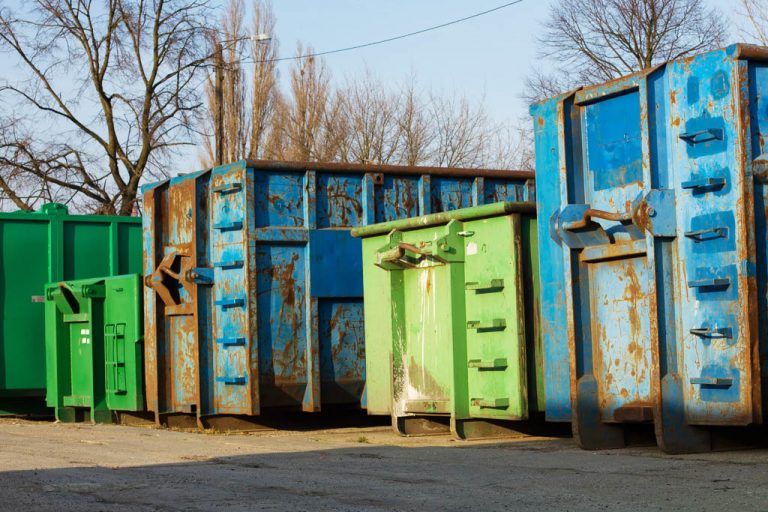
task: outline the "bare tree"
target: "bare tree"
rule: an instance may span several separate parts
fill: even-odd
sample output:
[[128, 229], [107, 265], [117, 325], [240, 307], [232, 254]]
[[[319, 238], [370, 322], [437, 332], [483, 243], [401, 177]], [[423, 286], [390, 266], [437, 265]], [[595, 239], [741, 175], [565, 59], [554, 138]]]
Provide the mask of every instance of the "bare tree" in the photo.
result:
[[484, 164], [486, 166], [504, 169], [535, 170], [535, 158], [533, 132], [526, 123], [522, 127], [511, 124], [502, 124], [491, 130], [488, 155]]
[[45, 202], [70, 203], [76, 195], [80, 195], [96, 203], [108, 198], [103, 192], [101, 182], [103, 178], [91, 176], [87, 171], [88, 162], [84, 162], [79, 152], [66, 144], [45, 144], [35, 140], [33, 136], [34, 130], [21, 119], [13, 117], [0, 125], [0, 206], [4, 210], [12, 208], [30, 211]]
[[[204, 155], [201, 159], [204, 168], [220, 163], [238, 160], [246, 154], [250, 135], [250, 117], [247, 110], [247, 90], [241, 62], [244, 52], [246, 41], [243, 25], [244, 5], [242, 0], [230, 0], [224, 13], [219, 31], [210, 33], [210, 45], [214, 54], [205, 85], [205, 92], [208, 108], [205, 112], [204, 126], [207, 130], [203, 142]], [[217, 148], [221, 153], [222, 162], [218, 162]]]
[[[0, 86], [0, 98], [24, 111], [29, 122], [41, 127], [31, 140], [18, 131], [3, 134], [19, 147], [32, 148], [29, 155], [31, 165], [20, 165], [13, 161], [4, 161], [1, 171], [3, 176], [25, 174], [40, 190], [48, 187], [78, 192], [87, 208], [106, 213], [131, 214], [140, 182], [147, 173], [162, 173], [164, 157], [179, 146], [187, 143], [192, 114], [200, 105], [196, 76], [208, 58], [203, 39], [206, 32], [207, 0], [108, 0], [95, 4], [87, 0], [36, 0], [26, 16], [21, 9], [0, 9], [0, 47], [13, 55], [25, 74]], [[32, 172], [36, 164], [46, 161], [61, 148], [66, 148], [67, 161], [74, 164], [65, 171], [79, 178], [70, 182], [55, 173]], [[7, 189], [0, 186], [9, 198], [14, 192], [6, 180]], [[15, 114], [6, 109], [2, 115], [8, 119]]]
[[726, 36], [727, 28], [722, 15], [717, 9], [707, 7], [705, 0], [559, 0], [552, 9], [539, 41], [542, 49], [541, 56], [556, 62], [557, 75], [569, 77], [566, 83], [549, 80], [542, 74], [529, 80], [528, 85], [535, 90], [525, 93], [528, 97], [551, 93], [553, 89], [559, 89], [609, 80], [625, 74], [647, 68], [659, 63], [719, 46]]
[[[277, 41], [272, 35], [275, 23], [270, 4], [263, 0], [255, 2], [253, 23], [249, 30], [244, 24], [245, 8], [243, 0], [230, 0], [223, 16], [220, 29], [210, 43], [217, 53], [206, 81], [207, 108], [202, 113], [202, 124], [204, 128], [201, 162], [205, 168], [217, 164], [217, 123], [221, 123], [221, 135], [218, 143], [222, 146], [222, 162], [235, 161], [245, 157], [256, 158], [261, 156], [263, 143], [273, 109], [277, 74], [275, 64]], [[250, 60], [253, 64], [250, 79], [246, 73], [242, 62]]]
[[422, 164], [429, 161], [432, 155], [432, 144], [435, 138], [434, 126], [427, 107], [417, 91], [415, 79], [412, 75], [401, 90], [400, 111], [398, 120], [401, 142], [399, 163], [413, 166]]
[[490, 133], [490, 124], [487, 114], [482, 106], [473, 106], [467, 98], [454, 95], [447, 97], [441, 97], [433, 95], [430, 102], [430, 107], [434, 120], [434, 142], [433, 163], [438, 166], [451, 167], [478, 167], [483, 165], [486, 160]]
[[347, 111], [347, 104], [344, 90], [334, 90], [329, 92], [324, 120], [322, 126], [322, 135], [319, 141], [318, 158], [327, 161], [337, 161], [348, 162], [352, 161], [352, 148], [353, 144], [352, 131], [352, 121]]
[[525, 83], [525, 87], [520, 97], [528, 104], [555, 96], [584, 83], [577, 78], [564, 72], [561, 70], [547, 73], [539, 69], [534, 69], [526, 76]]
[[748, 21], [748, 26], [744, 32], [747, 37], [763, 45], [768, 45], [768, 2], [765, 0], [740, 0], [742, 15]]
[[258, 0], [254, 6], [253, 28], [255, 32], [251, 50], [253, 61], [251, 96], [251, 130], [248, 155], [254, 159], [262, 154], [265, 135], [274, 109], [275, 95], [277, 79], [276, 61], [278, 48], [278, 43], [275, 35], [275, 18], [271, 5], [268, 0]]
[[297, 48], [296, 59], [290, 73], [290, 94], [289, 98], [281, 97], [275, 104], [276, 110], [271, 129], [269, 145], [267, 152], [270, 158], [307, 161], [330, 160], [329, 156], [322, 151], [325, 125], [329, 98], [331, 97], [329, 72], [324, 62], [308, 55], [312, 53], [311, 47], [303, 47], [300, 43]]
[[400, 97], [394, 92], [390, 91], [367, 70], [364, 77], [349, 81], [342, 93], [344, 107], [343, 112], [349, 122], [348, 130], [349, 142], [349, 161], [386, 164], [392, 162], [397, 156], [400, 144], [400, 132], [399, 119]]

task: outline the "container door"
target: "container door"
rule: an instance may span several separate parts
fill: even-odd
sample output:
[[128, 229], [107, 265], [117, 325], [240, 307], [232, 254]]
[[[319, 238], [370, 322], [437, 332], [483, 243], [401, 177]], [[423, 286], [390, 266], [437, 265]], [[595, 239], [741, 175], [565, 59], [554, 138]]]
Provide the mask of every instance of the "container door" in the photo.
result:
[[104, 329], [105, 388], [108, 410], [138, 411], [144, 409], [142, 343], [143, 337], [140, 293], [141, 289], [139, 277], [135, 275], [105, 279]]
[[611, 428], [609, 424], [652, 420], [654, 399], [653, 384], [654, 368], [650, 313], [654, 306], [649, 288], [650, 271], [645, 233], [632, 223], [633, 204], [644, 190], [641, 112], [641, 95], [637, 87], [630, 87], [613, 95], [586, 102], [574, 109], [575, 117], [569, 123], [575, 144], [581, 143], [582, 162], [572, 162], [567, 176], [562, 176], [561, 202], [568, 205], [559, 214], [557, 229], [562, 240], [571, 250], [565, 250], [565, 275], [572, 383], [574, 391], [574, 431], [579, 442], [584, 448], [601, 448], [623, 445], [623, 431]]
[[[461, 239], [441, 225], [407, 232], [394, 231], [383, 241], [387, 243], [377, 250], [376, 265], [388, 271], [391, 291], [392, 373], [392, 413], [401, 434], [415, 433], [409, 423], [400, 419], [409, 416], [450, 415], [453, 410], [452, 398], [456, 350], [462, 351], [460, 360], [466, 361], [463, 338], [464, 327], [463, 290], [464, 285], [462, 268], [463, 246]], [[457, 230], [455, 222], [450, 229]], [[466, 362], [462, 374], [466, 375]]]
[[108, 409], [104, 393], [104, 381], [101, 362], [104, 356], [101, 330], [103, 323], [103, 299], [105, 295], [103, 283], [98, 281], [80, 281], [73, 283], [62, 282], [49, 288], [46, 293], [50, 306], [47, 310], [47, 329], [49, 356], [49, 362], [53, 363], [49, 377], [49, 401], [55, 408], [56, 419], [65, 422], [77, 421], [76, 408], [90, 408], [90, 421], [111, 423], [111, 414]]
[[195, 413], [200, 402], [199, 389], [200, 375], [198, 333], [197, 285], [191, 279], [192, 273], [197, 266], [197, 231], [198, 217], [205, 214], [196, 205], [196, 183], [192, 176], [184, 176], [148, 191], [145, 195], [145, 258], [146, 350], [145, 359], [148, 408], [156, 413], [156, 421], [160, 421], [160, 413]]
[[210, 200], [209, 224], [205, 232], [209, 233], [208, 247], [199, 246], [198, 251], [206, 253], [202, 272], [213, 272], [213, 287], [201, 286], [212, 296], [200, 308], [210, 307], [211, 327], [205, 326], [205, 332], [212, 330], [213, 334], [205, 337], [204, 354], [210, 358], [210, 381], [203, 386], [208, 390], [201, 414], [239, 414], [254, 415], [259, 413], [260, 407], [259, 397], [258, 344], [256, 333], [256, 289], [255, 252], [249, 246], [253, 229], [252, 211], [253, 203], [251, 172], [239, 165], [218, 167], [211, 172], [209, 196]]
[[505, 420], [519, 420], [528, 418], [524, 311], [523, 300], [520, 218], [516, 214], [466, 222], [461, 233], [465, 240], [465, 249], [466, 351], [468, 411], [470, 417]]
[[[752, 349], [757, 347], [756, 282], [755, 273], [753, 180], [744, 170], [745, 132], [749, 134], [747, 103], [742, 97], [749, 95], [746, 62], [738, 63], [713, 55], [698, 58], [692, 65], [675, 64], [671, 73], [671, 86], [677, 99], [672, 105], [672, 114], [680, 123], [673, 123], [671, 134], [672, 154], [676, 173], [678, 274], [680, 295], [678, 345], [678, 356], [686, 423], [694, 425], [742, 425], [751, 423], [759, 411], [753, 408], [753, 402], [759, 405], [759, 397], [753, 397], [753, 389], [759, 389], [759, 371]], [[758, 97], [751, 100], [766, 102]]]

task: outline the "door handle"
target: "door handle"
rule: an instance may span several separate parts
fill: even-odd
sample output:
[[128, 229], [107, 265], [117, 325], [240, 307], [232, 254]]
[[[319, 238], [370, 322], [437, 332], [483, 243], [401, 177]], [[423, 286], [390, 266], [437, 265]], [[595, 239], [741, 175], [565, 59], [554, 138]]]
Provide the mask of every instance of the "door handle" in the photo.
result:
[[562, 229], [568, 231], [573, 231], [587, 227], [593, 218], [619, 222], [629, 221], [633, 218], [630, 213], [611, 212], [589, 208], [584, 213], [581, 219], [565, 222], [562, 225]]
[[708, 338], [732, 338], [733, 336], [732, 329], [728, 327], [722, 328], [712, 328], [703, 327], [699, 328], [693, 328], [689, 330], [690, 333], [701, 337]]
[[692, 132], [687, 132], [679, 134], [679, 138], [689, 144], [693, 145], [714, 140], [723, 140], [723, 129], [719, 128], [711, 128]]
[[686, 181], [681, 183], [681, 188], [686, 189], [711, 189], [720, 188], [724, 187], [726, 182], [725, 178], [699, 178]]
[[694, 385], [701, 385], [721, 387], [730, 387], [733, 383], [733, 378], [704, 377], [690, 378], [690, 383]]
[[706, 278], [703, 279], [688, 281], [688, 286], [691, 288], [718, 287], [724, 287], [730, 285], [730, 278]]
[[[727, 238], [728, 233], [728, 229], [725, 227], [717, 227], [713, 228], [709, 228], [700, 230], [684, 232], [684, 237], [690, 238], [697, 242], [709, 240], [719, 238]], [[710, 233], [712, 236], [707, 237]]]

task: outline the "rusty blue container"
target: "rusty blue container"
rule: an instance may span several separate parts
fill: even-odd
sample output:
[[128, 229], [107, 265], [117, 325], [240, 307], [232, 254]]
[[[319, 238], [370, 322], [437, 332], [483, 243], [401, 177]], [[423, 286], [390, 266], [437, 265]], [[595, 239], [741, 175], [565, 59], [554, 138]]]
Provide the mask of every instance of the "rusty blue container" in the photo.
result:
[[736, 45], [690, 58], [674, 61], [615, 81], [559, 96], [533, 106], [537, 169], [542, 300], [542, 319], [546, 364], [546, 413], [549, 420], [572, 420], [574, 434], [582, 447], [593, 449], [624, 446], [630, 423], [653, 423], [658, 444], [670, 453], [709, 450], [723, 426], [744, 426], [762, 423], [766, 404], [768, 365], [768, 265], [766, 261], [766, 174], [768, 159], [768, 48]]
[[336, 164], [242, 161], [144, 187], [145, 349], [146, 394], [148, 407], [160, 422], [162, 415], [178, 413], [195, 414], [201, 427], [214, 415], [258, 415], [266, 407], [291, 407], [312, 413], [327, 404], [364, 404], [365, 367], [361, 243], [349, 234], [354, 227], [500, 201], [527, 201], [535, 199], [533, 172]]

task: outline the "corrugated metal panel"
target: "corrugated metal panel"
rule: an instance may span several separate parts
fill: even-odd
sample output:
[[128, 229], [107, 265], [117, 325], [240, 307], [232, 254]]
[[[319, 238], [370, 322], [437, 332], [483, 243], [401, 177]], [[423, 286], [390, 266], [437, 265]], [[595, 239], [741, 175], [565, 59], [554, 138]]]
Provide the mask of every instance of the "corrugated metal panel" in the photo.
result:
[[581, 90], [534, 106], [540, 217], [551, 221], [540, 227], [547, 385], [547, 416], [552, 419], [568, 419], [567, 383], [575, 436], [586, 449], [625, 445], [623, 423], [654, 422], [658, 445], [671, 452], [709, 450], [715, 430], [704, 427], [761, 423], [763, 418], [760, 354], [766, 354], [766, 312], [765, 207], [762, 172], [765, 156], [764, 117], [768, 81], [766, 49], [738, 45], [670, 63], [610, 83]]
[[147, 406], [158, 415], [173, 413], [195, 413], [200, 420], [217, 414], [258, 415], [262, 407], [299, 406], [305, 411], [319, 411], [322, 404], [360, 403], [365, 381], [361, 253], [360, 242], [348, 234], [352, 227], [419, 215], [435, 208], [450, 209], [504, 199], [522, 201], [535, 198], [532, 173], [521, 172], [354, 165], [243, 161], [144, 187], [145, 301]]

